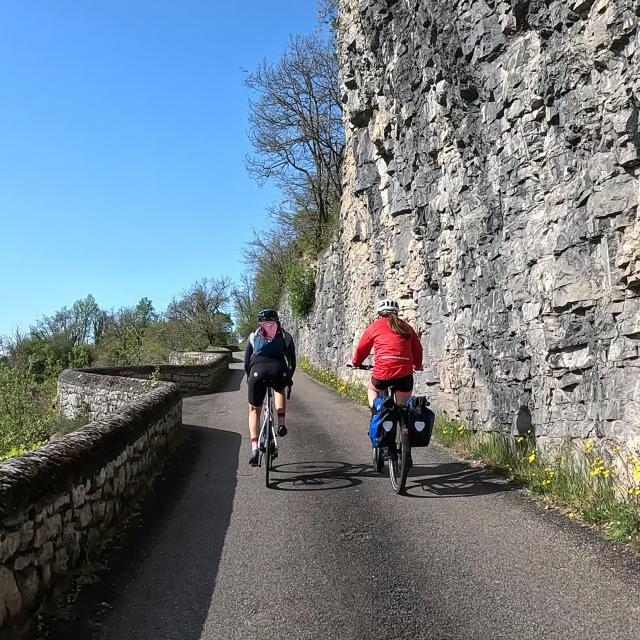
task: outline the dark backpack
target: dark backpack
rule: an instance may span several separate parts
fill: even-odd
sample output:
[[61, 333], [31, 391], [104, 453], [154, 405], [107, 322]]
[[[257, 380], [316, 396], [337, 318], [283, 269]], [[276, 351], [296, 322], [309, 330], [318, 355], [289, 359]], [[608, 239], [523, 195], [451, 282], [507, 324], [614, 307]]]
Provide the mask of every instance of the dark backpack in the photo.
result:
[[429, 445], [431, 439], [435, 418], [435, 414], [429, 407], [429, 400], [425, 397], [419, 397], [411, 396], [407, 402], [409, 421], [409, 427], [410, 443], [412, 447], [425, 447]]
[[253, 334], [253, 356], [263, 357], [276, 360], [284, 359], [287, 346], [282, 328], [278, 325], [277, 329], [273, 330], [273, 326], [265, 326], [272, 323], [262, 323]]

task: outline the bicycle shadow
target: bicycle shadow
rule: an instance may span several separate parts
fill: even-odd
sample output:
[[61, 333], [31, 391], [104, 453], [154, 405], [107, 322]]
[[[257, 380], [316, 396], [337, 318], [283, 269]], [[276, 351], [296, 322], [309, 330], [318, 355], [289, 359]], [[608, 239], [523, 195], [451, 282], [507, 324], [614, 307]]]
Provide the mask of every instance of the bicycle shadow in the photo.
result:
[[364, 478], [381, 478], [380, 474], [375, 471], [370, 464], [353, 464], [337, 461], [307, 461], [275, 465], [271, 468], [274, 473], [283, 474], [287, 477], [277, 479], [271, 478], [271, 488], [280, 491], [322, 491], [344, 489], [361, 485]]
[[416, 465], [410, 471], [405, 490], [406, 497], [419, 498], [446, 498], [475, 497], [514, 490], [512, 486], [502, 479], [481, 468], [472, 467], [462, 462], [447, 462], [429, 466]]

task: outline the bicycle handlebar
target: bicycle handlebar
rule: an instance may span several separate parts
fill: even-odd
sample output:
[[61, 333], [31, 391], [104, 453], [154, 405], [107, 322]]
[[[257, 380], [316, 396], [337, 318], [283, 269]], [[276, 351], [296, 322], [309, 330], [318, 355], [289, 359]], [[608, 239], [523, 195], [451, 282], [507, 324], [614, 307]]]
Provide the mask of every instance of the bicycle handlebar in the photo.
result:
[[369, 370], [373, 369], [373, 365], [359, 365], [357, 366], [350, 364], [345, 365], [349, 368], [356, 369], [365, 370]]

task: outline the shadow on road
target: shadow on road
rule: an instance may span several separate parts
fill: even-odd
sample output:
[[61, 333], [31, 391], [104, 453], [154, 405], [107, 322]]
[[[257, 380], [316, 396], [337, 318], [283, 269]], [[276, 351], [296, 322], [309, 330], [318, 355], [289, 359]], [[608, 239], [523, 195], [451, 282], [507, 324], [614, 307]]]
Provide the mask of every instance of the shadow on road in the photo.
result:
[[236, 366], [229, 366], [229, 375], [222, 388], [215, 393], [228, 392], [233, 392], [239, 390], [242, 384], [244, 376], [244, 368]]
[[316, 491], [342, 489], [358, 486], [362, 483], [362, 478], [379, 478], [380, 474], [376, 473], [370, 465], [363, 464], [357, 465], [336, 461], [311, 461], [305, 462], [290, 463], [273, 466], [273, 473], [284, 474], [285, 478], [276, 478], [272, 476], [271, 483], [271, 488], [283, 491]]
[[438, 464], [434, 466], [416, 466], [411, 469], [406, 486], [406, 496], [417, 498], [447, 498], [481, 496], [499, 492], [511, 491], [511, 487], [503, 480], [499, 479], [482, 469], [471, 467], [465, 463], [452, 462]]
[[[484, 470], [453, 462], [426, 466], [414, 466], [411, 470], [407, 481], [405, 493], [408, 497], [419, 498], [447, 498], [480, 496], [512, 490], [509, 485]], [[271, 488], [282, 491], [327, 491], [355, 487], [362, 484], [363, 478], [386, 479], [388, 473], [386, 467], [378, 474], [370, 464], [353, 464], [337, 461], [306, 461], [272, 466], [272, 473], [285, 477], [271, 476]]]
[[169, 465], [146, 502], [141, 516], [120, 542], [119, 548], [111, 550], [105, 559], [108, 568], [97, 583], [83, 589], [72, 611], [63, 619], [49, 621], [47, 638], [58, 640], [74, 637], [83, 639], [138, 640], [153, 638], [199, 640], [215, 586], [218, 567], [231, 514], [236, 485], [237, 462], [241, 439], [240, 434], [192, 425], [182, 425], [189, 437], [174, 462]]

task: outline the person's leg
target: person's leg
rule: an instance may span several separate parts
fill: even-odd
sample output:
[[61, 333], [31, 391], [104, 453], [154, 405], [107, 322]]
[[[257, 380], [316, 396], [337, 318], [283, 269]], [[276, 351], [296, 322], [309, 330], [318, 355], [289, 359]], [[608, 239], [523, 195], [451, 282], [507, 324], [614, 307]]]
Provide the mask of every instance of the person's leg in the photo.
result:
[[373, 383], [373, 379], [370, 379], [367, 387], [367, 391], [368, 401], [370, 408], [372, 408], [376, 397], [380, 394], [380, 390], [375, 387]]
[[259, 419], [261, 410], [261, 406], [254, 406], [249, 403], [249, 427], [250, 435], [252, 442], [255, 440], [257, 441], [259, 434]]
[[251, 442], [251, 452], [249, 462], [250, 466], [257, 466], [259, 461], [259, 448], [258, 444], [259, 429], [258, 424], [261, 410], [261, 406], [254, 406], [249, 403], [249, 427]]
[[[259, 372], [252, 369], [249, 376], [248, 383], [248, 391], [249, 413], [248, 419], [251, 442], [251, 455], [248, 463], [253, 466], [257, 466], [259, 459], [259, 450], [258, 446], [259, 430], [259, 421], [262, 405], [266, 391], [266, 386]], [[257, 372], [259, 375], [252, 375]]]
[[277, 416], [277, 423], [278, 427], [277, 431], [278, 435], [282, 437], [287, 434], [286, 421], [285, 417], [286, 415], [286, 400], [285, 389], [280, 390], [274, 390], [274, 398]]
[[400, 378], [395, 381], [395, 398], [397, 404], [403, 406], [407, 404], [409, 398], [411, 397], [413, 389], [413, 375], [410, 375]]

